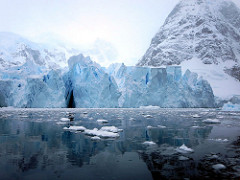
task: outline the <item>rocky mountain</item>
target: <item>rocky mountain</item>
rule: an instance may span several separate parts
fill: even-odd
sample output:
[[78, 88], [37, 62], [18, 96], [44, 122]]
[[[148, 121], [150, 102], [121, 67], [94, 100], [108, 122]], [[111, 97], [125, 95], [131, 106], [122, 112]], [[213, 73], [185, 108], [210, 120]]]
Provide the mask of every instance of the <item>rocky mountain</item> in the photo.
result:
[[[183, 69], [188, 68], [202, 76], [209, 81], [213, 88], [215, 95], [222, 97], [240, 93], [240, 14], [240, 10], [231, 0], [181, 0], [169, 15], [157, 34], [153, 38], [149, 48], [143, 57], [137, 64], [139, 66], [154, 66], [156, 67], [166, 65], [179, 65], [183, 66]], [[224, 86], [232, 87], [233, 90], [226, 92]], [[224, 80], [225, 84], [221, 83], [217, 83], [215, 82]]]

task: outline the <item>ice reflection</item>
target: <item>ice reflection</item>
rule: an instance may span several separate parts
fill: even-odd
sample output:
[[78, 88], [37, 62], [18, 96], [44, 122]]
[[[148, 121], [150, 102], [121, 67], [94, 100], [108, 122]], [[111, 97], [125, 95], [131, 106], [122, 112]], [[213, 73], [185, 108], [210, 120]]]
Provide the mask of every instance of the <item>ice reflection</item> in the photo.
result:
[[[113, 177], [117, 179], [159, 179], [159, 178], [168, 179], [211, 177], [220, 178], [229, 175], [233, 177], [239, 177], [239, 172], [236, 170], [238, 161], [239, 151], [236, 151], [236, 145], [230, 145], [235, 141], [239, 135], [240, 126], [238, 112], [219, 112], [214, 110], [196, 109], [164, 109], [152, 110], [130, 109], [6, 109], [0, 109], [0, 168], [5, 170], [0, 172], [0, 177], [4, 179], [22, 179], [26, 176], [42, 179], [46, 175], [52, 179], [66, 179], [67, 175], [77, 178], [82, 177], [86, 177], [94, 179], [97, 175], [105, 179], [112, 179]], [[107, 126], [115, 126], [123, 130], [120, 134], [120, 138], [109, 139], [93, 140], [82, 132], [62, 130], [65, 126], [83, 126], [89, 129], [97, 128], [99, 129], [107, 124], [98, 123], [96, 119], [104, 119], [108, 120]], [[194, 150], [192, 153], [181, 153], [176, 149], [183, 145]], [[218, 163], [224, 164], [227, 169], [217, 172], [211, 167]], [[204, 119], [215, 119], [220, 119], [221, 124], [210, 124], [204, 123]], [[215, 157], [218, 156], [218, 160], [214, 161], [207, 161], [211, 156]], [[225, 143], [217, 141], [217, 139], [229, 139]], [[113, 165], [119, 168], [119, 171], [113, 169]], [[133, 164], [135, 167], [128, 168], [124, 168]], [[148, 143], [143, 142], [153, 142], [154, 146]], [[99, 168], [102, 164], [105, 168]]]

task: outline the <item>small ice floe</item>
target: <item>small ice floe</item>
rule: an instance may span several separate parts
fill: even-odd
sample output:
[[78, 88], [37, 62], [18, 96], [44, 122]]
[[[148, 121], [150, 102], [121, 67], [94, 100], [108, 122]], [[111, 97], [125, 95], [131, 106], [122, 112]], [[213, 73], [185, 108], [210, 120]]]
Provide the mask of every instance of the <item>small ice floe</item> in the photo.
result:
[[146, 141], [142, 143], [145, 145], [151, 146], [152, 145], [156, 145], [156, 143], [152, 141]]
[[203, 120], [202, 122], [210, 124], [220, 124], [221, 122], [217, 119], [205, 119], [207, 120]]
[[57, 125], [66, 125], [66, 122], [56, 122]]
[[194, 118], [200, 118], [202, 117], [197, 114], [195, 114], [191, 116]]
[[213, 169], [218, 170], [226, 169], [226, 166], [222, 164], [216, 164], [212, 166]]
[[191, 128], [195, 129], [200, 128], [200, 126], [192, 126]]
[[122, 129], [118, 129], [117, 127], [113, 126], [104, 126], [99, 130], [111, 132], [115, 133], [123, 131]]
[[226, 139], [223, 139], [220, 138], [216, 139], [207, 139], [211, 141], [222, 142], [228, 142], [230, 140]]
[[87, 129], [83, 132], [87, 135], [92, 136], [97, 136], [101, 138], [116, 138], [120, 136], [118, 135], [120, 134], [111, 132], [100, 130], [99, 130], [96, 128], [95, 128], [91, 130], [89, 129]]
[[185, 161], [190, 159], [189, 158], [184, 156], [179, 156], [179, 158], [177, 158], [181, 161]]
[[128, 119], [131, 121], [132, 121], [136, 120], [133, 118]]
[[162, 129], [166, 128], [166, 126], [158, 125], [157, 127]]
[[149, 125], [148, 127], [147, 125], [147, 129], [153, 129], [154, 127]]
[[153, 116], [151, 115], [144, 115], [145, 118], [153, 118]]
[[93, 136], [92, 138], [91, 136], [91, 140], [101, 140], [101, 138], [97, 136]]
[[143, 109], [160, 109], [160, 107], [158, 106], [154, 106], [151, 105], [147, 106], [141, 106], [138, 108]]
[[108, 120], [102, 119], [98, 119], [97, 122], [100, 123], [104, 123], [102, 124], [107, 123], [108, 123]]
[[88, 114], [88, 112], [84, 112], [81, 114], [86, 114], [84, 115]]
[[65, 121], [63, 122], [70, 121], [70, 119], [68, 118], [61, 118], [60, 121]]
[[177, 148], [176, 150], [181, 153], [190, 153], [194, 152], [194, 150], [190, 148], [188, 148], [184, 143], [183, 145]]
[[69, 130], [72, 131], [70, 130], [75, 131], [84, 131], [87, 129], [85, 127], [81, 126], [72, 126], [68, 127], [64, 127], [63, 129], [65, 130]]

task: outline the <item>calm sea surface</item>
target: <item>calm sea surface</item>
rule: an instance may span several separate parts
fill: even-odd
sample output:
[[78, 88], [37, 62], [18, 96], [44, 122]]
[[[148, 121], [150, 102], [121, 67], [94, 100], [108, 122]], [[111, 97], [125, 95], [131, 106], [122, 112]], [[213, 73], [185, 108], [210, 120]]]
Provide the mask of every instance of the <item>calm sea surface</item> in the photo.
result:
[[[213, 109], [115, 109], [22, 109], [0, 108], [0, 179], [7, 180], [70, 179], [83, 179], [90, 180], [94, 179], [98, 180], [105, 179], [115, 180], [168, 179], [240, 179], [240, 112], [226, 112]], [[119, 138], [102, 138], [99, 140], [94, 140], [83, 132], [65, 130], [62, 128], [73, 126], [83, 126], [88, 129], [98, 128], [99, 129], [104, 126], [115, 126], [124, 131], [118, 132]], [[105, 119], [109, 123], [103, 124], [97, 122], [98, 119]], [[186, 147], [184, 150], [183, 143]]]

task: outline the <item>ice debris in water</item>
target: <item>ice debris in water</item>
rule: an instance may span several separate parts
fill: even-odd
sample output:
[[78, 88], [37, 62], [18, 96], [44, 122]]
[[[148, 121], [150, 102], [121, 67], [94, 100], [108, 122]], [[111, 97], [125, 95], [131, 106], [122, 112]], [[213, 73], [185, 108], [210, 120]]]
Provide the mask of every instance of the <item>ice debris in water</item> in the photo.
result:
[[192, 153], [194, 150], [190, 148], [188, 148], [184, 143], [183, 145], [177, 148], [176, 150], [181, 153]]
[[124, 130], [121, 129], [116, 128], [118, 127], [112, 126], [104, 126], [99, 130], [106, 131], [116, 133]]
[[67, 130], [81, 131], [85, 131], [87, 129], [85, 127], [81, 126], [71, 126], [69, 127], [65, 127], [62, 129]]
[[207, 120], [203, 120], [202, 122], [210, 124], [220, 124], [221, 122], [217, 119], [205, 119]]
[[160, 109], [160, 107], [158, 106], [154, 106], [151, 105], [147, 106], [141, 106], [138, 108], [143, 109]]
[[108, 120], [102, 119], [98, 119], [97, 122], [100, 123], [108, 123]]
[[158, 128], [162, 128], [162, 129], [166, 128], [166, 126], [158, 125]]
[[70, 121], [70, 119], [68, 118], [61, 118], [60, 121]]
[[216, 139], [208, 139], [212, 141], [223, 142], [228, 142], [230, 140], [226, 139], [223, 139], [220, 138]]
[[184, 156], [179, 156], [179, 158], [177, 158], [181, 161], [185, 161], [190, 159], [189, 158]]
[[96, 128], [95, 128], [91, 130], [89, 129], [87, 129], [83, 132], [87, 135], [93, 136], [97, 136], [101, 138], [101, 137], [104, 138], [116, 138], [120, 136], [118, 135], [120, 134], [111, 132], [100, 130], [99, 130]]
[[149, 115], [144, 115], [145, 118], [153, 118], [153, 116]]
[[93, 136], [92, 138], [91, 136], [91, 140], [101, 140], [101, 138], [97, 136]]
[[213, 169], [218, 170], [226, 169], [226, 166], [222, 164], [216, 164], [212, 166]]
[[152, 141], [146, 141], [142, 144], [146, 145], [150, 145], [148, 146], [152, 145], [156, 145], [156, 143]]
[[200, 118], [202, 117], [197, 114], [195, 114], [191, 116], [194, 118]]

